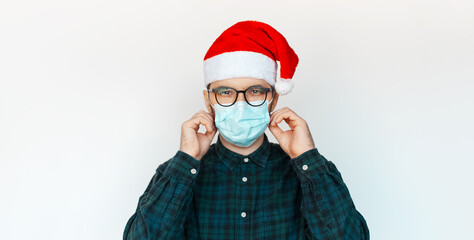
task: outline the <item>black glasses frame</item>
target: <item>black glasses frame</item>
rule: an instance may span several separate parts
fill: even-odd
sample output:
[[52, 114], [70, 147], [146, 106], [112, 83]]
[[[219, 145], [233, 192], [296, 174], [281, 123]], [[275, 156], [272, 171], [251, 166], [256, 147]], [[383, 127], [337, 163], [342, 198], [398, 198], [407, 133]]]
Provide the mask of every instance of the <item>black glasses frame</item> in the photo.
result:
[[[244, 96], [245, 101], [251, 106], [256, 107], [260, 106], [264, 104], [266, 99], [267, 99], [268, 93], [269, 92], [271, 92], [272, 100], [274, 96], [273, 95], [274, 89], [272, 88], [267, 88], [259, 86], [252, 86], [244, 90], [238, 90], [234, 88], [230, 87], [220, 87], [211, 89], [207, 88], [207, 92], [213, 92], [217, 103], [221, 106], [225, 107], [229, 107], [233, 105], [237, 101], [239, 93], [242, 93]], [[217, 90], [221, 88], [231, 89], [233, 90], [237, 93], [233, 103], [229, 105], [222, 105], [217, 99]], [[257, 105], [249, 104], [251, 103], [247, 100], [245, 92], [252, 88], [256, 88], [263, 89], [265, 92], [265, 100], [261, 103]], [[208, 97], [210, 103], [210, 94], [208, 94]]]

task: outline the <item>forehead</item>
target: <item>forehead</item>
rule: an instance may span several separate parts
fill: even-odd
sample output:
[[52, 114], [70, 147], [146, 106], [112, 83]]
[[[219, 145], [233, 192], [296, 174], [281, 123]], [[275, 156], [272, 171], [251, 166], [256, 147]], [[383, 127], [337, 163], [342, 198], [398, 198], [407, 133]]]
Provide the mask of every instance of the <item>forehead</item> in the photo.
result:
[[238, 89], [244, 89], [248, 87], [256, 85], [260, 85], [264, 87], [271, 87], [271, 85], [264, 80], [260, 79], [246, 77], [244, 78], [232, 78], [221, 80], [216, 81], [211, 83], [210, 87], [213, 88], [222, 87], [220, 86], [232, 87]]

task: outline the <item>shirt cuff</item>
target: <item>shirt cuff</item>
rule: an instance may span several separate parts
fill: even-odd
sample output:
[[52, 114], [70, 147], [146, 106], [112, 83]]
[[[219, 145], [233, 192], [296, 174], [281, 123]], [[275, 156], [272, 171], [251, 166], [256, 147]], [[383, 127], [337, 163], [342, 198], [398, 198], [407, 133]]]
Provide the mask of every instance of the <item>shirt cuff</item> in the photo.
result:
[[327, 160], [318, 152], [317, 147], [309, 150], [290, 160], [292, 165], [298, 176], [300, 180], [303, 180], [315, 177], [317, 175], [323, 174], [328, 172]]
[[184, 180], [190, 182], [195, 179], [200, 169], [200, 161], [188, 154], [180, 150], [178, 150], [174, 157], [170, 160], [164, 172], [164, 174]]

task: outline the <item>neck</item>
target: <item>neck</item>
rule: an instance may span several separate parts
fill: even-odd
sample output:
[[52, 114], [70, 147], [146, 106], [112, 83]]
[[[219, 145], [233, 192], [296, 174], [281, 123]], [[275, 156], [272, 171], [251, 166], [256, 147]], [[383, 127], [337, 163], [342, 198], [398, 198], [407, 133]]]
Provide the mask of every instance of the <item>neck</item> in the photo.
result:
[[245, 156], [250, 154], [256, 150], [262, 145], [264, 137], [264, 136], [263, 132], [262, 135], [257, 138], [251, 145], [247, 147], [243, 147], [235, 145], [229, 142], [223, 137], [219, 134], [219, 138], [223, 145], [230, 150], [234, 152]]

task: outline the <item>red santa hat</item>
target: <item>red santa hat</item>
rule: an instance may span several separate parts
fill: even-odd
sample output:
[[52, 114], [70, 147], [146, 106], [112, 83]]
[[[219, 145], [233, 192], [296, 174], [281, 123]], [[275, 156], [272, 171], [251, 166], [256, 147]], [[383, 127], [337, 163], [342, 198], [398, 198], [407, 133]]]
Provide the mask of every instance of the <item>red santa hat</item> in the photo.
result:
[[[246, 77], [250, 77], [264, 80], [274, 87], [276, 91], [279, 95], [284, 95], [290, 92], [294, 85], [291, 80], [294, 74], [299, 59], [282, 34], [266, 23], [252, 20], [247, 20], [236, 23], [227, 29], [216, 39], [208, 50], [204, 58], [204, 81], [206, 86], [212, 82], [229, 78]], [[280, 75], [277, 80], [277, 60], [280, 64]]]

